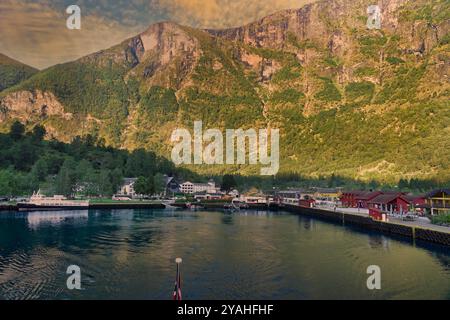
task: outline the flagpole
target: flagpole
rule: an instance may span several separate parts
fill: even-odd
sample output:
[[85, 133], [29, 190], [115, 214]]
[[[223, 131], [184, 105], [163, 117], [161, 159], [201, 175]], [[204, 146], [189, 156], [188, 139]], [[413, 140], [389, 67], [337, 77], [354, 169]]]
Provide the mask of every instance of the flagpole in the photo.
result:
[[175, 261], [177, 266], [177, 270], [175, 286], [175, 291], [173, 296], [174, 300], [182, 301], [181, 288], [181, 268], [182, 258], [176, 258]]

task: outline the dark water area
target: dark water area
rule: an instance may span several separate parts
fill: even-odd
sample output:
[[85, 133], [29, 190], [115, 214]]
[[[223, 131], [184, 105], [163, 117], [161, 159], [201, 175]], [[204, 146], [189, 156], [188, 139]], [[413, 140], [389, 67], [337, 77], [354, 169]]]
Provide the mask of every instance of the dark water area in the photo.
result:
[[[18, 213], [0, 213], [0, 299], [170, 299], [175, 279], [175, 257], [182, 257], [183, 299], [450, 299], [450, 250], [446, 247], [413, 243], [375, 233], [365, 232], [340, 225], [281, 212], [243, 212], [232, 214], [210, 211], [134, 210], [93, 210], [74, 212]], [[67, 277], [66, 270], [72, 264], [81, 268], [82, 290], [69, 290], [66, 285]], [[381, 267], [381, 290], [369, 290], [366, 284], [368, 276], [367, 269], [371, 264]]]

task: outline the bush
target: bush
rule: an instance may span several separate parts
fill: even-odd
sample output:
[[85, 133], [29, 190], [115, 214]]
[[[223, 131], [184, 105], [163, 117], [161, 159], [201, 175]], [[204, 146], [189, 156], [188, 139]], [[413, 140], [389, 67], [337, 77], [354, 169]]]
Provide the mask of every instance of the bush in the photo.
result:
[[322, 78], [320, 79], [324, 81], [324, 86], [322, 90], [315, 95], [315, 97], [319, 100], [328, 102], [339, 101], [343, 98], [341, 94], [331, 79], [327, 78]]
[[294, 104], [299, 102], [301, 98], [305, 96], [303, 93], [291, 88], [280, 92], [274, 92], [270, 100], [273, 103], [292, 103]]
[[385, 60], [392, 65], [396, 65], [400, 64], [405, 63], [405, 61], [399, 58], [395, 57], [389, 57]]
[[447, 214], [441, 214], [434, 216], [432, 216], [432, 223], [438, 225], [450, 225], [450, 213], [445, 213]]
[[353, 82], [355, 83], [351, 83], [346, 86], [345, 91], [346, 99], [352, 102], [357, 102], [370, 103], [373, 97], [375, 89], [375, 84], [374, 84], [370, 82]]

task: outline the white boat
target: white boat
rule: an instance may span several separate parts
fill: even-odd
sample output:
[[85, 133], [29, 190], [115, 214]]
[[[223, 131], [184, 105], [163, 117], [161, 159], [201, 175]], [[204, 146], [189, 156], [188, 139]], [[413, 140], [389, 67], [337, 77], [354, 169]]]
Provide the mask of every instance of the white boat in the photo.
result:
[[65, 210], [72, 210], [89, 209], [89, 201], [77, 200], [69, 200], [65, 197], [60, 195], [55, 195], [52, 197], [47, 197], [43, 195], [38, 191], [32, 195], [28, 202], [19, 202], [17, 205], [19, 211], [42, 211]]

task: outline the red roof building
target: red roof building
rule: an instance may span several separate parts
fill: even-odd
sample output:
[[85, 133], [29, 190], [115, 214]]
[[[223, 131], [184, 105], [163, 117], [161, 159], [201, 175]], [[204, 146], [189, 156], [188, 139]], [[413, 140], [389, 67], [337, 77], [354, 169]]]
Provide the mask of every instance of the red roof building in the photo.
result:
[[383, 193], [380, 191], [350, 191], [348, 192], [343, 192], [341, 196], [341, 202], [344, 207], [359, 208], [368, 208], [368, 201]]
[[406, 199], [409, 201], [411, 205], [417, 213], [422, 214], [424, 213], [424, 209], [426, 206], [426, 200], [425, 195], [406, 195], [405, 198]]
[[369, 208], [379, 209], [385, 212], [401, 214], [409, 212], [411, 203], [406, 197], [403, 193], [384, 193], [377, 196], [373, 198], [367, 203]]

